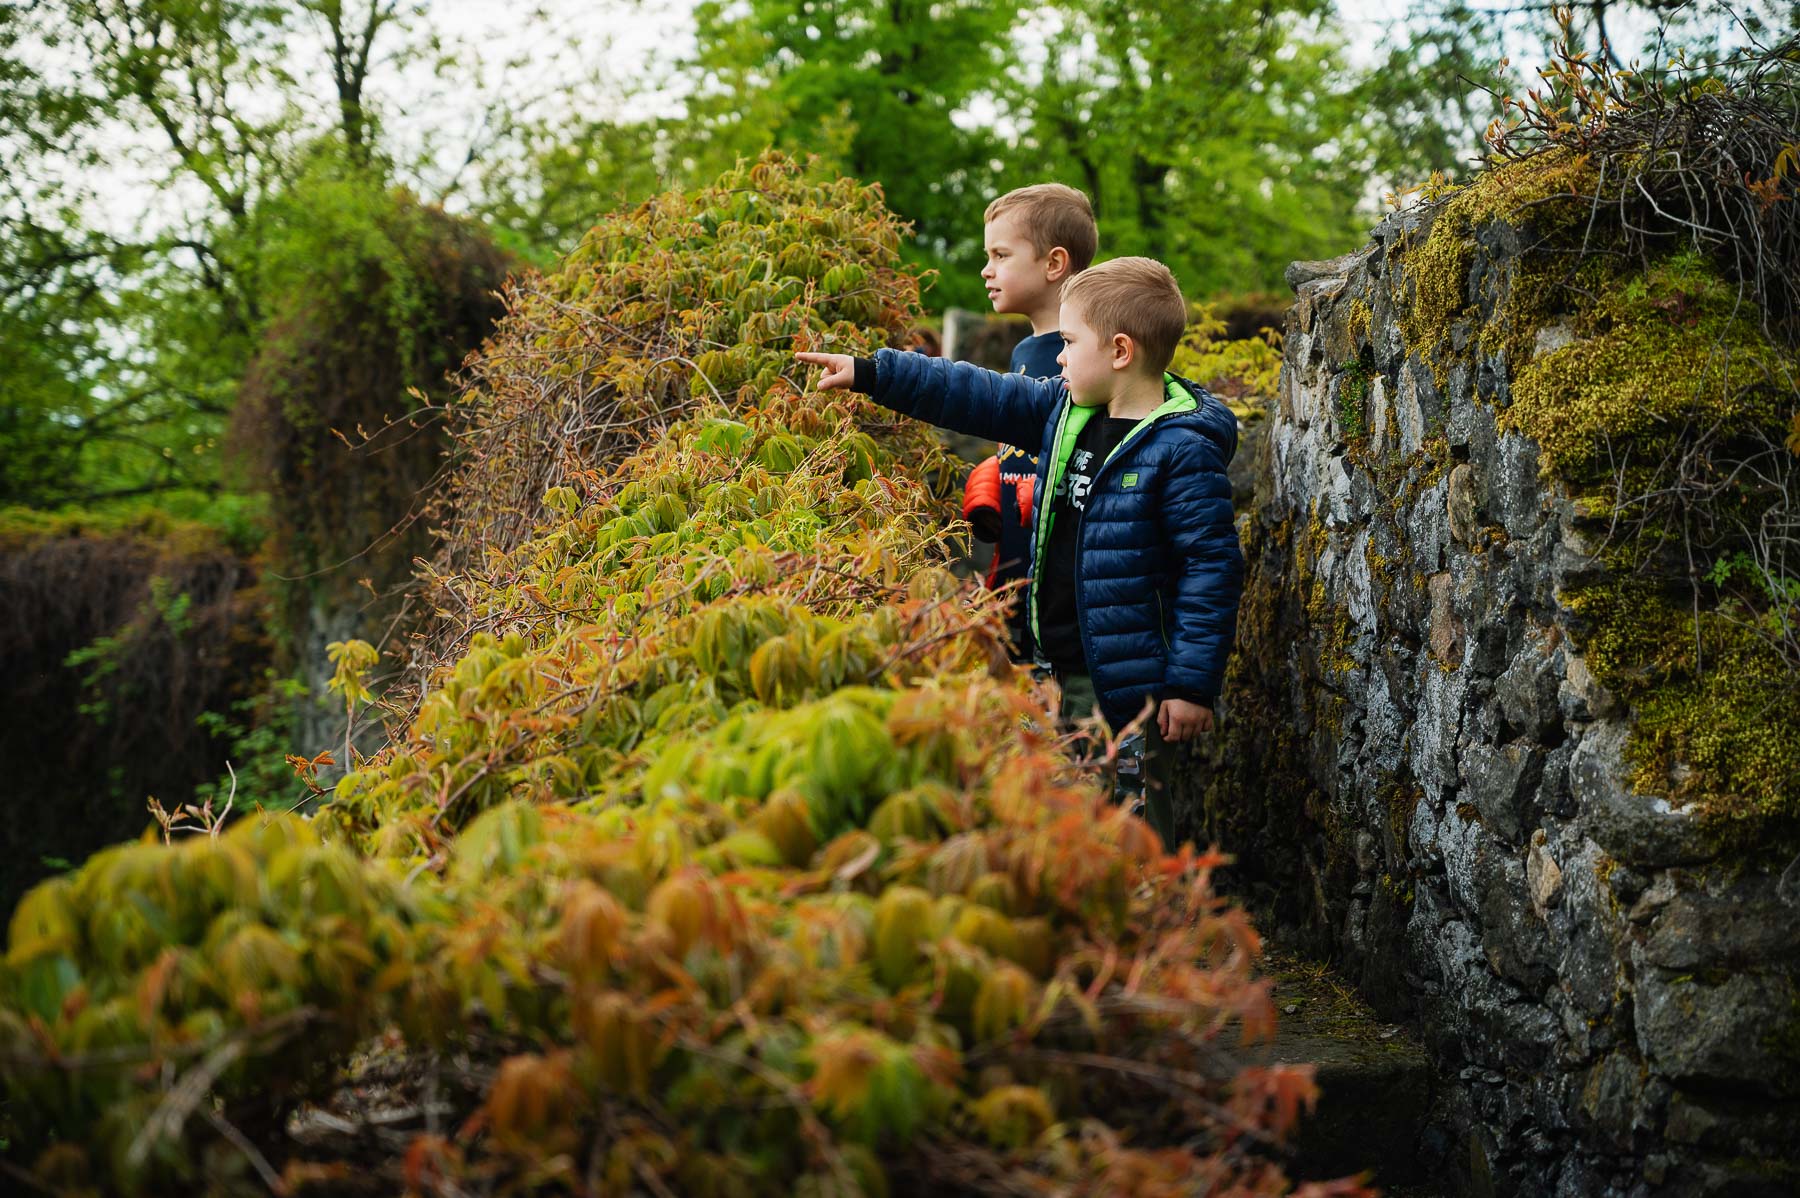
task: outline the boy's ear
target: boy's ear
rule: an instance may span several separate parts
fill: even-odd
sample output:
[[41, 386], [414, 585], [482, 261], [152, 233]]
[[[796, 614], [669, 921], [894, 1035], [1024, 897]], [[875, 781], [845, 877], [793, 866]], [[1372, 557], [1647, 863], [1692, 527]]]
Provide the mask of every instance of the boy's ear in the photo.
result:
[[1066, 248], [1058, 246], [1049, 250], [1045, 259], [1047, 281], [1052, 282], [1066, 281], [1070, 273], [1070, 259]]
[[1128, 369], [1136, 359], [1136, 344], [1129, 335], [1121, 332], [1114, 334], [1111, 339], [1112, 355], [1112, 369]]

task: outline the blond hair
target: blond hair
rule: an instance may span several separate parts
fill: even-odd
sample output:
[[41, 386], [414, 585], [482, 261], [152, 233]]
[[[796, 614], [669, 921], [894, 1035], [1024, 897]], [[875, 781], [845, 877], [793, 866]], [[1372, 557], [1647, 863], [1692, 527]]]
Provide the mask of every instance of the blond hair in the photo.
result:
[[1071, 275], [1086, 270], [1097, 251], [1097, 227], [1092, 207], [1087, 196], [1077, 189], [1055, 182], [1014, 189], [991, 202], [984, 213], [984, 222], [991, 223], [1003, 215], [1016, 214], [1024, 233], [1040, 259], [1055, 248], [1063, 248], [1068, 255]]
[[1120, 257], [1094, 266], [1073, 277], [1063, 288], [1061, 299], [1065, 305], [1074, 305], [1103, 342], [1122, 332], [1137, 344], [1144, 366], [1158, 375], [1168, 366], [1187, 325], [1187, 308], [1173, 274], [1161, 263], [1145, 257]]

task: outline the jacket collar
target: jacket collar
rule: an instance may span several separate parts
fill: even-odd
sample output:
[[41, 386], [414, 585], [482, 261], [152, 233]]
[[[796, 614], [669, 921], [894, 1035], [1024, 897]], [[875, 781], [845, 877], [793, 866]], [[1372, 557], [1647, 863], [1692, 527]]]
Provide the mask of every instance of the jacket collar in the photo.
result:
[[[1204, 388], [1188, 379], [1169, 373], [1164, 373], [1165, 400], [1158, 408], [1136, 423], [1119, 444], [1122, 448], [1150, 425], [1167, 420], [1195, 429], [1218, 446], [1226, 463], [1234, 456], [1238, 443], [1238, 421], [1229, 408]], [[1065, 389], [1066, 419], [1059, 424], [1065, 431], [1065, 443], [1053, 447], [1057, 462], [1066, 459], [1076, 436], [1098, 409], [1076, 405]]]

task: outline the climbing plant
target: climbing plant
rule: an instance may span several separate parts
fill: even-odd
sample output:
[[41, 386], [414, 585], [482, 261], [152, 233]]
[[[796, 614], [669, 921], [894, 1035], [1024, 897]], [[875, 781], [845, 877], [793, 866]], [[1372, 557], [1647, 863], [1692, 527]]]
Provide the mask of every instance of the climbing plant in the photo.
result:
[[[917, 311], [917, 280], [898, 268], [898, 228], [873, 191], [847, 181], [812, 182], [774, 156], [739, 167], [710, 188], [606, 218], [559, 271], [522, 279], [454, 414], [463, 455], [443, 509], [448, 546], [433, 581], [441, 626], [424, 644], [421, 684], [392, 742], [301, 815], [251, 818], [171, 842], [122, 845], [30, 893], [14, 915], [0, 983], [0, 1049], [12, 1143], [42, 1184], [139, 1191], [209, 1181], [441, 1193], [555, 1192], [735, 1195], [1040, 1192], [1279, 1195], [1291, 1189], [1274, 1152], [1316, 1093], [1304, 1067], [1240, 1068], [1230, 1049], [1274, 1024], [1255, 931], [1210, 885], [1218, 855], [1166, 847], [1056, 750], [1039, 697], [1006, 661], [1000, 613], [949, 575], [939, 455], [923, 433], [857, 397], [806, 393], [791, 351], [819, 343], [864, 352], [898, 337]], [[332, 1084], [357, 1046], [362, 1070], [418, 1115], [375, 1124]], [[1303, 1193], [1360, 1193], [1342, 1182]]]

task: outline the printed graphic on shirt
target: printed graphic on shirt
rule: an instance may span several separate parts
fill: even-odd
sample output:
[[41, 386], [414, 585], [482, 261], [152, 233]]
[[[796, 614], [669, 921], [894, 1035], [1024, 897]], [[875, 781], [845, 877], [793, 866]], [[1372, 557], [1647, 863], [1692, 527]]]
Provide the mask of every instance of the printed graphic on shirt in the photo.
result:
[[[998, 448], [1001, 485], [1014, 487], [1017, 522], [1020, 527], [1029, 528], [1033, 494], [1038, 464], [1038, 458], [1018, 447], [1002, 444]], [[1026, 547], [1021, 544], [1016, 547], [1016, 556], [1022, 558]]]
[[1018, 447], [1002, 444], [997, 449], [1003, 480], [1009, 473], [1029, 477], [1035, 474], [1037, 457]]
[[1093, 478], [1092, 467], [1095, 461], [1095, 453], [1078, 447], [1073, 453], [1059, 485], [1057, 499], [1059, 503], [1066, 503], [1078, 512], [1085, 512]]

